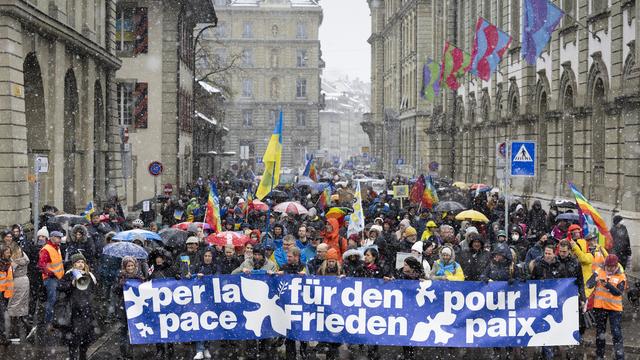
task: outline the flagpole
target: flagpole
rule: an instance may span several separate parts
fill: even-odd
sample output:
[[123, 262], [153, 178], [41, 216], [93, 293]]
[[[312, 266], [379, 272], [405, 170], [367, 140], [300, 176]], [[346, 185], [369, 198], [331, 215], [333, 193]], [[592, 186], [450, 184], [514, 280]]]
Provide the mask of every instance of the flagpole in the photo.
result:
[[572, 16], [563, 11], [563, 16], [565, 16], [573, 20], [575, 24], [581, 27], [592, 35], [593, 38], [598, 40], [601, 44], [602, 42], [602, 41], [600, 37], [595, 33], [588, 28], [588, 26], [586, 26], [581, 23], [576, 19]]

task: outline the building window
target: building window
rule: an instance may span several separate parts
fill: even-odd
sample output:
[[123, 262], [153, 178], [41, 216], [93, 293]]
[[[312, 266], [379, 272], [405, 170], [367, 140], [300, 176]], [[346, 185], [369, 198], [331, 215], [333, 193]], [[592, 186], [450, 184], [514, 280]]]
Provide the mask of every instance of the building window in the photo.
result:
[[297, 67], [306, 67], [307, 65], [307, 51], [303, 49], [298, 49], [296, 53], [296, 61]]
[[242, 113], [243, 123], [243, 127], [252, 127], [253, 125], [253, 111], [251, 110], [243, 110]]
[[128, 57], [134, 56], [148, 52], [148, 23], [147, 8], [140, 7], [138, 8], [132, 8], [118, 7], [116, 14], [116, 48], [119, 56]]
[[277, 100], [279, 97], [279, 80], [276, 78], [272, 78], [270, 82], [270, 96], [272, 100]]
[[243, 33], [242, 37], [245, 38], [252, 38], [253, 36], [253, 27], [251, 22], [244, 22], [243, 27]]
[[119, 82], [117, 85], [117, 104], [119, 123], [121, 125], [133, 125], [133, 94], [135, 87], [135, 83]]
[[242, 96], [245, 97], [252, 97], [253, 95], [253, 81], [250, 79], [244, 79], [243, 82]]
[[217, 6], [225, 6], [227, 4], [227, 0], [215, 0], [214, 4]]
[[239, 155], [241, 160], [247, 160], [254, 159], [255, 157], [255, 145], [253, 141], [247, 140], [240, 140], [239, 142], [240, 148]]
[[298, 22], [297, 25], [296, 39], [306, 39], [307, 37], [307, 35], [306, 24], [302, 22]]
[[252, 49], [244, 49], [242, 52], [242, 58], [243, 66], [244, 66], [248, 67], [253, 66], [253, 53]]
[[299, 98], [306, 98], [307, 96], [307, 83], [306, 79], [297, 79], [296, 82], [296, 97]]
[[302, 110], [297, 110], [296, 113], [296, 125], [299, 126], [303, 127], [306, 126], [306, 115], [307, 115], [306, 111]]
[[271, 109], [273, 110], [269, 110], [269, 114], [270, 126], [275, 126], [279, 118], [280, 110], [276, 109]]
[[279, 66], [279, 51], [276, 49], [272, 49], [270, 53], [270, 62], [271, 68], [278, 68]]
[[219, 22], [216, 28], [215, 29], [215, 35], [219, 38], [224, 38], [228, 37], [228, 30], [227, 23], [225, 22]]

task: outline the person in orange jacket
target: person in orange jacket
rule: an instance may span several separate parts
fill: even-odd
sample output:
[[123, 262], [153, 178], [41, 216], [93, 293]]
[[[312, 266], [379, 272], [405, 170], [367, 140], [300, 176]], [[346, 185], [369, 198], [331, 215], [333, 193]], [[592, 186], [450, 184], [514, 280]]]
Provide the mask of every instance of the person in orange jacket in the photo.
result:
[[64, 274], [63, 260], [60, 249], [60, 245], [63, 235], [60, 231], [52, 231], [49, 238], [39, 253], [38, 267], [42, 274], [43, 281], [47, 295], [47, 300], [45, 308], [45, 323], [50, 330], [54, 314], [54, 307], [57, 296], [57, 288], [60, 280]]
[[339, 223], [337, 219], [333, 218], [328, 218], [326, 224], [324, 234], [324, 243], [328, 245], [330, 250], [332, 248], [337, 250], [340, 258], [344, 252], [348, 250], [348, 245], [347, 240], [339, 235]]
[[611, 254], [606, 257], [603, 268], [597, 268], [587, 282], [587, 287], [594, 289], [593, 291], [594, 299], [593, 309], [596, 322], [596, 356], [597, 360], [604, 359], [606, 342], [605, 337], [607, 322], [608, 320], [610, 325], [614, 351], [616, 360], [620, 360], [624, 359], [624, 350], [622, 328], [623, 294], [627, 286], [627, 282], [626, 277], [619, 266], [618, 258], [615, 254]]
[[4, 328], [5, 330], [5, 323], [4, 319], [8, 304], [8, 302], [13, 296], [14, 285], [13, 280], [13, 270], [11, 262], [11, 249], [7, 246], [3, 244], [0, 244], [0, 331], [0, 345], [8, 345], [9, 342], [5, 335]]

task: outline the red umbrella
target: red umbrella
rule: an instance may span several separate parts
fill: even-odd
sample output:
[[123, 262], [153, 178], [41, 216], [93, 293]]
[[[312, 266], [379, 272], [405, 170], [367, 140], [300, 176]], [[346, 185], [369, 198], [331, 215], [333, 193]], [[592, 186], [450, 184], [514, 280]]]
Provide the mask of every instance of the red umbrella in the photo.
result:
[[229, 231], [221, 232], [209, 235], [206, 239], [207, 243], [211, 245], [217, 245], [222, 246], [231, 245], [235, 247], [243, 246], [250, 241], [250, 238], [242, 233]]
[[259, 200], [252, 200], [249, 204], [249, 208], [250, 210], [263, 211], [268, 211], [269, 206], [263, 202]]
[[183, 222], [173, 225], [172, 227], [180, 230], [187, 231], [189, 225], [193, 224], [200, 228], [202, 228], [205, 230], [211, 230], [211, 228], [209, 224], [201, 222]]
[[473, 184], [470, 186], [470, 190], [475, 190], [479, 188], [481, 189], [484, 188], [489, 187], [488, 185], [480, 183], [475, 183], [477, 184]]
[[275, 206], [273, 210], [275, 212], [291, 214], [300, 215], [304, 215], [308, 213], [308, 210], [298, 202], [284, 202]]

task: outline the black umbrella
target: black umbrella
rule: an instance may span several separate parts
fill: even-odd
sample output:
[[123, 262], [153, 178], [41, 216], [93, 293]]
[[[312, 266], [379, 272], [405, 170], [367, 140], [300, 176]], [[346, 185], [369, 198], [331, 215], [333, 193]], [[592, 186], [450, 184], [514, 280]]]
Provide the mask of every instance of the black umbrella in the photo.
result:
[[84, 216], [72, 214], [61, 214], [55, 216], [48, 221], [52, 223], [61, 225], [65, 224], [68, 226], [74, 226], [80, 224], [84, 225], [85, 224], [89, 224], [89, 220], [87, 220]]
[[564, 220], [572, 222], [576, 222], [579, 221], [579, 214], [575, 213], [563, 213], [559, 215], [558, 215], [555, 220], [557, 221]]
[[168, 247], [175, 248], [179, 248], [185, 245], [188, 234], [186, 231], [181, 230], [174, 228], [168, 228], [162, 230], [158, 233], [160, 236], [164, 245]]
[[454, 201], [444, 201], [439, 203], [435, 206], [434, 211], [439, 212], [444, 212], [461, 211], [466, 209], [466, 207], [462, 204], [458, 202]]

